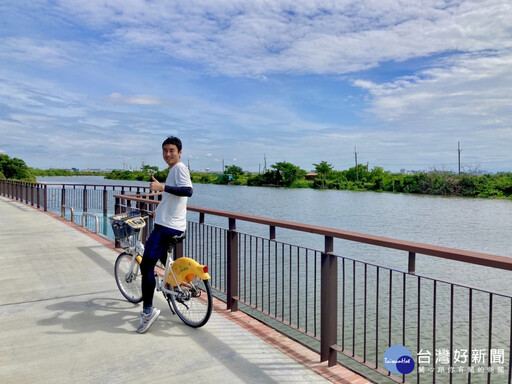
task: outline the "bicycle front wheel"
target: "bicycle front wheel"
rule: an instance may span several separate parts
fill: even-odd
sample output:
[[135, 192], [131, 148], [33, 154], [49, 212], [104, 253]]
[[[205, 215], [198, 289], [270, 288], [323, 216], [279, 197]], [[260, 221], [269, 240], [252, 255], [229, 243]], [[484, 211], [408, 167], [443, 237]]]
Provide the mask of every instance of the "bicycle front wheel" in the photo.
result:
[[202, 280], [197, 277], [189, 283], [183, 283], [181, 286], [182, 292], [177, 295], [170, 295], [170, 300], [175, 311], [179, 317], [185, 324], [195, 328], [205, 325], [210, 318], [213, 306], [213, 300], [209, 280]]
[[129, 301], [133, 303], [138, 303], [142, 301], [141, 275], [140, 266], [136, 260], [132, 265], [133, 256], [124, 252], [118, 256], [115, 263], [114, 270], [115, 279], [118, 287], [123, 296]]

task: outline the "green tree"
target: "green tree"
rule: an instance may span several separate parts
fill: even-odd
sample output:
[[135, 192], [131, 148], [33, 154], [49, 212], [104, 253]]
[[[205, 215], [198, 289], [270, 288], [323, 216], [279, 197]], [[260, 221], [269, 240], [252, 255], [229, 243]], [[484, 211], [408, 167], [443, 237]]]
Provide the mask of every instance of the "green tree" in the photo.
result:
[[254, 175], [248, 178], [247, 183], [248, 186], [274, 186], [278, 185], [279, 179], [279, 172], [275, 170], [267, 170], [265, 173], [261, 174]]
[[225, 168], [225, 174], [231, 174], [235, 178], [236, 176], [243, 175], [244, 173], [243, 169], [241, 167], [233, 165], [226, 165]]
[[159, 168], [157, 166], [143, 165], [141, 169], [142, 172], [146, 173], [153, 174], [159, 171]]
[[384, 171], [382, 167], [374, 167], [370, 173], [369, 177], [369, 181], [372, 183], [372, 187], [370, 189], [377, 191], [387, 191], [392, 190], [393, 186], [393, 181], [392, 177], [388, 171]]
[[278, 185], [289, 187], [296, 181], [305, 178], [307, 172], [299, 167], [292, 164], [288, 162], [279, 162], [271, 166], [271, 167], [277, 171], [279, 176]]
[[29, 169], [24, 161], [20, 159], [16, 158], [11, 158], [5, 154], [0, 154], [0, 173], [2, 173], [5, 178], [10, 179], [31, 181], [35, 181], [35, 177], [30, 173]]
[[333, 166], [325, 161], [321, 161], [321, 162], [317, 164], [313, 164], [315, 167], [315, 171], [318, 175], [317, 182], [315, 179], [314, 187], [324, 189], [327, 187], [327, 179], [329, 175], [333, 172]]
[[233, 165], [226, 165], [225, 168], [224, 174], [218, 176], [214, 183], [217, 184], [232, 184], [239, 185], [241, 184], [240, 180], [240, 176], [244, 175], [244, 173], [245, 173], [241, 167]]

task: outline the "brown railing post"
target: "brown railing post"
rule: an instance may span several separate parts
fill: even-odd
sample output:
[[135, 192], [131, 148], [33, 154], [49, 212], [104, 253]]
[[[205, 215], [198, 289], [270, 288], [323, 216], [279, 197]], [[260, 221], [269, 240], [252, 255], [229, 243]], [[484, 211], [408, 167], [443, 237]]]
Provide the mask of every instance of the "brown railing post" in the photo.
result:
[[269, 240], [274, 241], [276, 240], [276, 227], [274, 225], [270, 225], [272, 226], [269, 226]]
[[180, 242], [175, 245], [174, 254], [174, 258], [175, 260], [181, 257], [183, 257], [183, 242]]
[[413, 252], [409, 252], [408, 263], [408, 273], [413, 274], [415, 274], [416, 258], [416, 254]]
[[35, 192], [34, 187], [34, 183], [30, 183], [29, 185], [30, 197], [30, 205], [33, 206], [34, 206], [34, 196]]
[[236, 229], [236, 220], [232, 218], [229, 218], [229, 229], [227, 233], [227, 300], [227, 309], [234, 311], [238, 311], [238, 236]]
[[41, 186], [38, 182], [38, 184], [36, 184], [36, 198], [37, 204], [36, 202], [36, 207], [40, 209], [41, 208], [40, 203], [40, 192]]
[[65, 185], [62, 185], [61, 198], [61, 206], [64, 205], [66, 205], [66, 192]]
[[104, 186], [103, 191], [103, 214], [106, 216], [108, 213], [108, 196], [106, 186]]
[[87, 187], [88, 186], [84, 185], [83, 194], [83, 212], [87, 212], [88, 201], [87, 196]]
[[48, 208], [48, 191], [46, 183], [44, 186], [44, 202], [43, 200], [44, 211], [47, 212]]
[[[121, 213], [121, 205], [120, 207], [121, 201], [119, 197], [115, 197], [115, 204], [114, 211], [115, 215]], [[115, 248], [119, 248], [120, 246], [120, 242], [118, 238], [115, 238], [115, 243], [114, 241], [115, 247]]]
[[328, 367], [333, 366], [337, 364], [337, 352], [335, 348], [337, 341], [338, 296], [338, 266], [337, 257], [333, 255], [334, 242], [332, 236], [325, 236], [325, 248], [321, 258], [321, 343], [320, 347], [321, 357], [320, 362], [328, 361]]

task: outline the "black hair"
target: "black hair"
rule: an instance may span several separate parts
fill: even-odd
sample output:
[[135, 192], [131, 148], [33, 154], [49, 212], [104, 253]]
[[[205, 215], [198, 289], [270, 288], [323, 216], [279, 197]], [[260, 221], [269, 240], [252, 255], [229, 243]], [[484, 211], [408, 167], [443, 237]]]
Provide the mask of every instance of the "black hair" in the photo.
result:
[[179, 152], [180, 151], [182, 150], [182, 143], [180, 139], [176, 137], [172, 136], [169, 136], [167, 139], [166, 138], [162, 144], [162, 149], [163, 149], [165, 145], [171, 144], [176, 146]]

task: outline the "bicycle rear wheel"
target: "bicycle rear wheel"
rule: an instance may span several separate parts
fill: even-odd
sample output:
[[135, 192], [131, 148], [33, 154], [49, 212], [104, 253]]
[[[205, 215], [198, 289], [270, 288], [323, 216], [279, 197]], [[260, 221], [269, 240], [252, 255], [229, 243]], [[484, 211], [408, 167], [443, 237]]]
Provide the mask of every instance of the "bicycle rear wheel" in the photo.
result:
[[189, 283], [184, 283], [180, 286], [183, 292], [176, 296], [174, 295], [169, 295], [169, 298], [175, 311], [179, 317], [185, 324], [195, 328], [205, 325], [210, 318], [213, 306], [213, 300], [209, 280], [202, 280], [197, 277]]
[[124, 252], [120, 254], [116, 260], [114, 268], [115, 279], [118, 287], [123, 296], [129, 301], [133, 303], [138, 303], [142, 301], [141, 277], [140, 266], [136, 260], [131, 269], [133, 256]]

